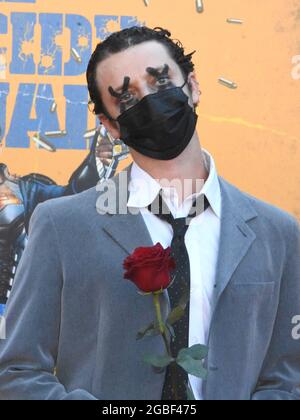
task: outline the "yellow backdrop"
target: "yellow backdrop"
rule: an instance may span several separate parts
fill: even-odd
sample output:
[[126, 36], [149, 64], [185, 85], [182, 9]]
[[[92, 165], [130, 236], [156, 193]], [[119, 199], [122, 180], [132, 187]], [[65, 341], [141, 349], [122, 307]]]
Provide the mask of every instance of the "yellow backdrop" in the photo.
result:
[[[147, 8], [143, 0], [38, 0], [34, 3], [0, 2], [0, 13], [8, 17], [8, 34], [0, 34], [0, 47], [7, 47], [5, 60], [10, 63], [12, 53], [12, 35], [10, 16], [12, 12], [20, 12], [78, 14], [84, 16], [91, 22], [93, 30], [93, 47], [97, 42], [96, 31], [93, 24], [95, 15], [135, 16], [150, 27], [161, 26], [170, 29], [174, 37], [180, 39], [189, 51], [196, 50], [195, 63], [203, 94], [199, 111], [199, 129], [202, 145], [214, 155], [219, 173], [242, 189], [289, 211], [300, 218], [300, 177], [299, 173], [300, 155], [299, 143], [300, 139], [300, 3], [294, 0], [204, 0], [204, 13], [196, 13], [195, 0], [150, 0]], [[36, 148], [32, 142], [27, 149], [6, 147], [4, 134], [0, 160], [9, 166], [10, 171], [22, 175], [32, 172], [40, 172], [53, 178], [60, 183], [65, 183], [71, 173], [87, 153], [83, 150], [62, 150], [52, 153]], [[7, 97], [6, 132], [9, 128], [14, 109], [19, 83], [51, 83], [58, 103], [58, 115], [61, 130], [65, 124], [65, 104], [62, 99], [63, 84], [85, 85], [85, 75], [54, 77], [46, 75], [17, 75], [3, 71], [3, 65], [0, 81], [10, 83], [10, 92]], [[33, 53], [35, 64], [40, 63], [40, 27], [36, 25], [34, 39], [26, 45]], [[63, 62], [70, 60], [70, 32], [65, 28], [62, 36], [57, 40], [62, 46]], [[238, 85], [238, 89], [231, 89], [218, 83], [220, 76], [232, 80]], [[118, 22], [107, 22], [107, 31], [119, 29]], [[227, 18], [243, 19], [243, 24], [229, 24]], [[89, 115], [87, 130], [94, 127], [94, 117]], [[36, 110], [32, 109], [32, 119]]]

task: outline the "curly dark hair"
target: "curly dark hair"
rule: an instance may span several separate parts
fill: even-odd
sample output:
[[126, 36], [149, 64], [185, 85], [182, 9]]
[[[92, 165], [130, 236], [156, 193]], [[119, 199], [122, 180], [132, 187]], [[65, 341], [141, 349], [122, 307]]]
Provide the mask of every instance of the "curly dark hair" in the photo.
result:
[[171, 39], [171, 34], [168, 30], [158, 27], [153, 29], [143, 26], [135, 26], [112, 34], [102, 42], [98, 44], [90, 59], [87, 69], [86, 76], [90, 98], [89, 105], [93, 105], [92, 112], [97, 115], [101, 113], [107, 114], [99, 92], [96, 81], [96, 68], [99, 63], [111, 55], [122, 51], [132, 46], [148, 41], [157, 41], [166, 46], [172, 57], [180, 67], [185, 77], [194, 70], [194, 65], [192, 61], [192, 57], [195, 51], [189, 54], [185, 54], [184, 48], [181, 41]]

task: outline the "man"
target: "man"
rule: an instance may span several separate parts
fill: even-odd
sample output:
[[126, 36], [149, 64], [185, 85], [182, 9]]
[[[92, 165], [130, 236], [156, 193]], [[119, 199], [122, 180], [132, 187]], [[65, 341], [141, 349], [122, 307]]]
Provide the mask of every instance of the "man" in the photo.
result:
[[[198, 83], [193, 69], [192, 54], [186, 55], [180, 43], [172, 41], [167, 30], [134, 27], [115, 34], [97, 46], [87, 69], [88, 86], [95, 112], [114, 138], [121, 138], [130, 147], [134, 163], [125, 173], [130, 177], [128, 191], [122, 184], [124, 173], [98, 190], [93, 188], [77, 196], [55, 200], [38, 206], [32, 218], [28, 245], [20, 264], [6, 314], [7, 338], [0, 345], [0, 398], [5, 399], [60, 399], [147, 400], [172, 399], [172, 390], [169, 386], [169, 370], [157, 370], [143, 362], [144, 354], [163, 354], [164, 346], [160, 336], [150, 336], [142, 340], [136, 340], [136, 333], [154, 320], [154, 310], [151, 296], [141, 296], [133, 284], [123, 279], [123, 260], [138, 247], [147, 247], [159, 242], [165, 247], [171, 245], [180, 262], [176, 269], [177, 276], [171, 288], [161, 296], [164, 320], [172, 305], [173, 296], [179, 291], [184, 272], [190, 288], [189, 316], [177, 327], [173, 345], [180, 339], [188, 341], [187, 345], [208, 344], [209, 353], [205, 363], [209, 377], [203, 382], [197, 377], [176, 371], [176, 380], [182, 389], [189, 383], [196, 399], [217, 400], [300, 400], [300, 343], [292, 337], [293, 318], [300, 313], [300, 242], [299, 225], [293, 217], [240, 191], [218, 176], [212, 156], [201, 148], [196, 129], [197, 118], [195, 110], [200, 98]], [[186, 221], [195, 202], [201, 198], [206, 203], [199, 214], [193, 217], [183, 234], [177, 235], [177, 219]], [[151, 204], [160, 196], [171, 212], [170, 223], [164, 220], [162, 214], [152, 212]], [[107, 204], [114, 189], [118, 198], [117, 203]]]

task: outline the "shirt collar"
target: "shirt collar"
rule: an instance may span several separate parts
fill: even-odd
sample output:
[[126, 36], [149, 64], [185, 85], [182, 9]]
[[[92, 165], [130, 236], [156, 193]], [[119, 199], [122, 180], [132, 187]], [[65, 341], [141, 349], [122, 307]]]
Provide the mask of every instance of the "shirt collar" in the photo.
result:
[[[146, 208], [151, 204], [152, 204], [162, 188], [157, 180], [153, 178], [136, 163], [134, 162], [131, 169], [131, 179], [129, 185], [129, 194], [128, 207], [137, 208]], [[205, 164], [209, 174], [208, 178], [204, 184], [201, 192], [187, 198], [186, 200], [192, 200], [202, 194], [206, 196], [215, 215], [219, 218], [221, 217], [221, 192], [215, 164], [213, 157], [204, 149], [202, 149], [205, 161]], [[163, 190], [169, 197], [172, 193], [176, 195], [176, 190], [169, 188]]]

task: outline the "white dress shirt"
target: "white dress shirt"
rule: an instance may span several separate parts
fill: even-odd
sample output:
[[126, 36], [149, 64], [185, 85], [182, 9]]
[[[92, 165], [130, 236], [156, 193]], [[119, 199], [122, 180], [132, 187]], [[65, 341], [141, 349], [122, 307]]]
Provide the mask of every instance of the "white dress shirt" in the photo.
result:
[[[207, 345], [210, 325], [212, 316], [212, 299], [216, 277], [216, 268], [219, 246], [221, 218], [221, 191], [214, 161], [212, 157], [207, 151], [203, 150], [206, 165], [209, 175], [200, 192], [189, 197], [179, 206], [177, 191], [174, 187], [162, 188], [160, 183], [134, 163], [131, 172], [131, 180], [129, 186], [129, 196], [128, 207], [134, 209], [140, 209], [154, 245], [160, 242], [164, 248], [170, 247], [173, 237], [173, 231], [171, 225], [160, 219], [149, 211], [148, 207], [155, 199], [160, 191], [174, 218], [179, 218], [188, 216], [194, 201], [200, 194], [205, 194], [210, 205], [206, 211], [192, 220], [185, 237], [185, 242], [190, 261], [191, 277], [190, 313], [189, 330], [189, 346], [197, 344], [203, 344]], [[194, 376], [188, 375], [196, 400], [203, 400], [202, 385], [202, 380]]]

